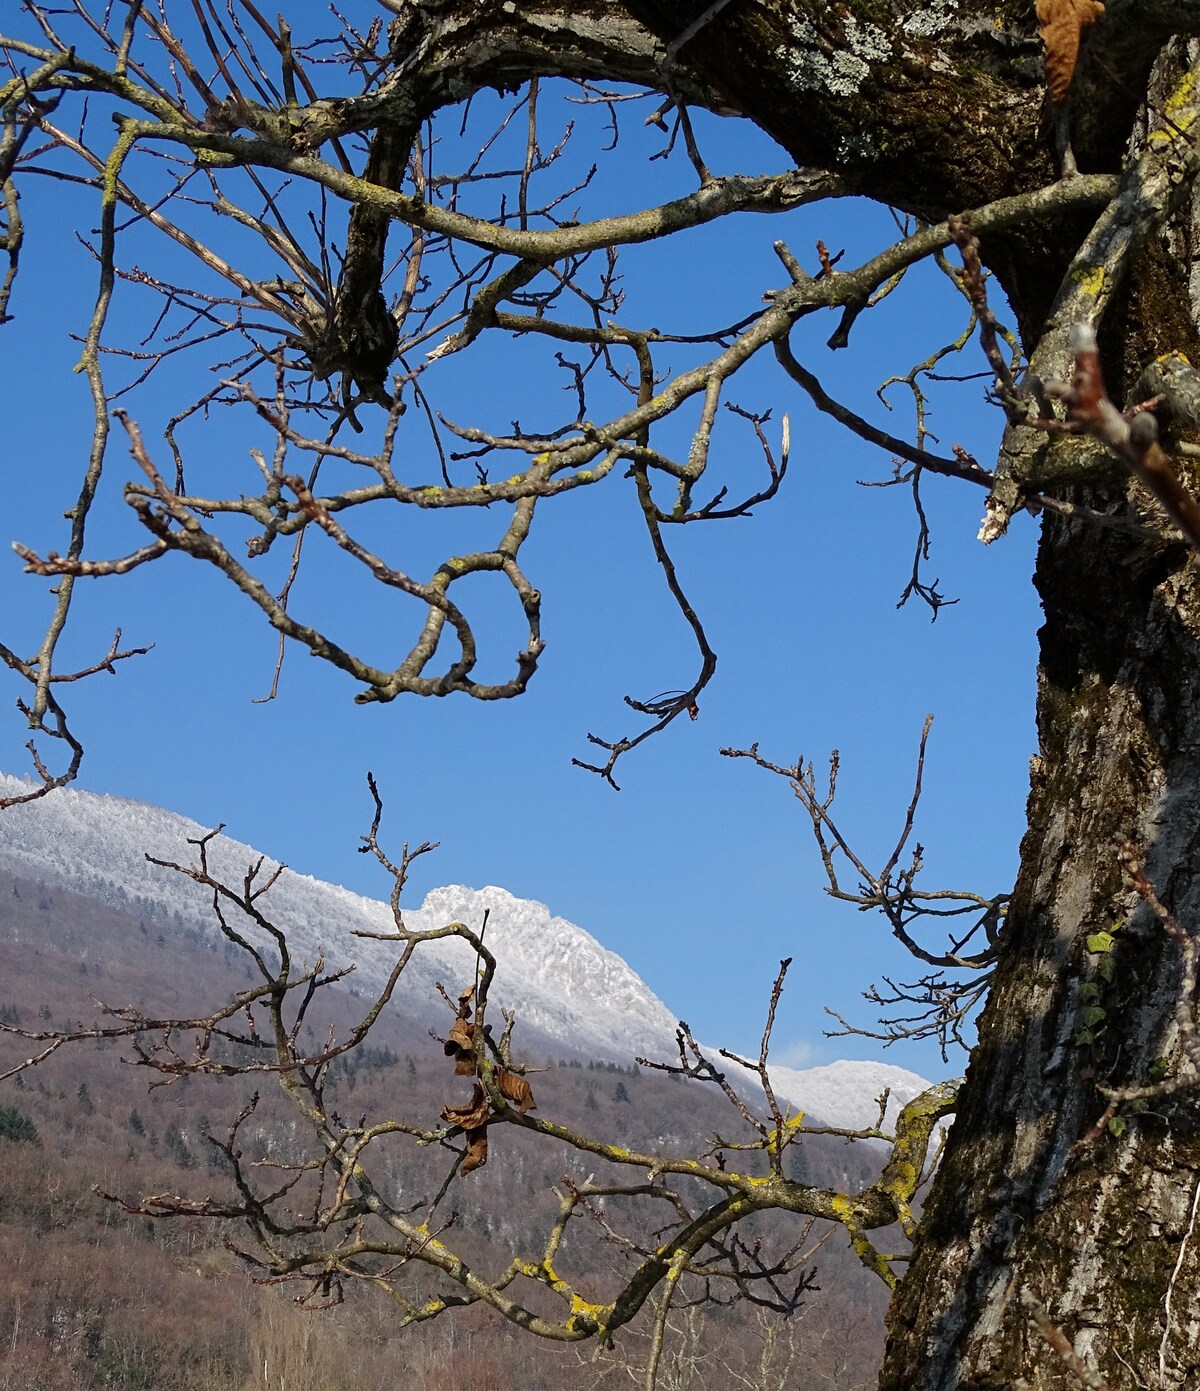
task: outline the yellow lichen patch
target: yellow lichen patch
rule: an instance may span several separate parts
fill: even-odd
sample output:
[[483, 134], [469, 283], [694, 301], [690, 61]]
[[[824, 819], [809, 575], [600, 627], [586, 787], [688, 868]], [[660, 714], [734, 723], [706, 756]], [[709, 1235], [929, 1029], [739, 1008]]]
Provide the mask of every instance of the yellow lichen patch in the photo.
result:
[[831, 1205], [838, 1221], [845, 1223], [850, 1220], [853, 1206], [852, 1201], [846, 1194], [834, 1193], [831, 1197]]
[[573, 1330], [593, 1332], [603, 1330], [606, 1326], [613, 1309], [613, 1305], [590, 1302], [575, 1294], [571, 1296], [571, 1314], [567, 1326]]
[[1105, 272], [1103, 267], [1084, 267], [1073, 272], [1073, 277], [1085, 294], [1097, 298], [1102, 292], [1105, 281]]
[[850, 1238], [854, 1251], [863, 1265], [881, 1278], [892, 1289], [897, 1283], [897, 1279], [888, 1262], [871, 1243], [858, 1221], [854, 1201], [844, 1194], [834, 1194], [832, 1200], [832, 1207], [837, 1218], [845, 1228]]
[[1195, 78], [1192, 70], [1187, 70], [1164, 104], [1164, 124], [1150, 133], [1149, 142], [1152, 146], [1163, 147], [1182, 140], [1190, 146], [1192, 142], [1187, 134], [1196, 121], [1197, 113], [1197, 95]]
[[1195, 86], [1195, 77], [1192, 70], [1188, 69], [1165, 103], [1164, 112], [1173, 124], [1184, 130], [1195, 118], [1194, 104], [1196, 95]]

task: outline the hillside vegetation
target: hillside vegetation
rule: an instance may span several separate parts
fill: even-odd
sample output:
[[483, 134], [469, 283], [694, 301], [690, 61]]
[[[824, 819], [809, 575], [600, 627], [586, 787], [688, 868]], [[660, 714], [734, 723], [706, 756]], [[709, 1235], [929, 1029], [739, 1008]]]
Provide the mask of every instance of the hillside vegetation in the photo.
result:
[[[216, 1144], [253, 1091], [249, 1079], [184, 1078], [166, 1087], [109, 1043], [73, 1044], [0, 1088], [0, 1329], [0, 1391], [383, 1391], [572, 1391], [626, 1384], [646, 1352], [637, 1325], [610, 1350], [531, 1349], [482, 1310], [472, 1308], [397, 1333], [394, 1309], [368, 1288], [351, 1288], [343, 1305], [321, 1311], [296, 1307], [296, 1287], [254, 1283], [236, 1251], [238, 1231], [207, 1220], [163, 1221], [124, 1209], [146, 1194], [196, 1195], [228, 1189], [227, 1164]], [[245, 968], [211, 938], [179, 923], [149, 921], [46, 884], [4, 876], [0, 878], [0, 1022], [67, 1028], [93, 1019], [96, 1001], [176, 1014], [200, 1011], [242, 986]], [[751, 1305], [680, 1306], [659, 1385], [684, 1391], [742, 1379], [751, 1390], [793, 1385], [844, 1390], [869, 1384], [881, 1348], [883, 1294], [857, 1265], [837, 1230], [814, 1257], [818, 1286], [789, 1319], [766, 1319]], [[730, 1109], [716, 1093], [667, 1075], [573, 1055], [568, 1042], [537, 1037], [525, 1051], [540, 1113], [637, 1146], [704, 1149], [704, 1137], [731, 1131]], [[489, 1165], [455, 1184], [433, 1223], [452, 1223], [459, 1248], [487, 1268], [504, 1268], [514, 1252], [536, 1253], [557, 1208], [555, 1185], [585, 1179], [595, 1163], [508, 1126], [494, 1141]], [[445, 1034], [451, 1017], [436, 997], [422, 1019], [385, 1014], [365, 1045], [339, 1063], [331, 1100], [348, 1120], [398, 1115], [432, 1126], [442, 1106], [465, 1098], [431, 1029]], [[257, 1109], [238, 1134], [243, 1153], [270, 1165], [298, 1160], [303, 1152], [296, 1115], [277, 1104], [269, 1074]], [[452, 1152], [399, 1138], [387, 1155], [386, 1180], [419, 1207], [430, 1202], [452, 1165]], [[872, 1151], [813, 1137], [796, 1160], [813, 1183], [856, 1184], [869, 1177]], [[634, 1253], [599, 1221], [579, 1228], [563, 1268], [613, 1282]], [[325, 1013], [307, 1028], [344, 1030], [357, 1005], [349, 990], [329, 990]], [[776, 1214], [747, 1238], [795, 1241], [803, 1228]], [[0, 1070], [10, 1065], [30, 1044], [9, 1039]]]

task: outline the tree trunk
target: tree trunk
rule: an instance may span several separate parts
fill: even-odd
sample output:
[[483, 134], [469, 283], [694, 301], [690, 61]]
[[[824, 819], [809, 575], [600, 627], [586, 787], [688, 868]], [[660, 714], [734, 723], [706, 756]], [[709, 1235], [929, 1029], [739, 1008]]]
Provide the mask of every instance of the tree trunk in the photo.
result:
[[[1035, 762], [1022, 864], [995, 982], [915, 1259], [892, 1307], [884, 1388], [966, 1388], [999, 1391], [1024, 1376], [1033, 1388], [1078, 1386], [1037, 1331], [1020, 1297], [1027, 1287], [1075, 1346], [1117, 1386], [1193, 1387], [1200, 1372], [1196, 1292], [1200, 1287], [1200, 1230], [1193, 1229], [1200, 1172], [1200, 1126], [1191, 1094], [1135, 1117], [1124, 1135], [1082, 1140], [1104, 1109], [1096, 1081], [1116, 1086], [1145, 1080], [1156, 1057], [1170, 1056], [1179, 954], [1121, 877], [1114, 851], [1126, 836], [1142, 851], [1148, 877], [1186, 925], [1200, 922], [1200, 614], [1196, 569], [1179, 547], [1149, 552], [1135, 540], [1050, 518], [1042, 540], [1036, 581], [1045, 607], [1038, 699], [1041, 756]], [[1094, 1045], [1081, 1045], [1084, 981], [1100, 980], [1085, 938], [1121, 921], [1114, 956], [1116, 972], [1099, 997], [1105, 1016]]]
[[[1111, 1387], [1194, 1387], [1200, 1377], [1200, 1222], [1200, 1122], [1193, 1090], [1155, 1101], [1139, 1115], [1126, 1106], [1113, 1127], [1098, 1125], [1106, 1104], [1098, 1088], [1144, 1084], [1158, 1066], [1180, 1067], [1174, 1015], [1181, 965], [1179, 951], [1124, 877], [1115, 854], [1121, 841], [1132, 841], [1153, 887], [1190, 932], [1200, 925], [1200, 595], [1195, 558], [1180, 545], [1164, 545], [1050, 516], [1045, 521], [1035, 580], [1045, 611], [1038, 677], [1039, 757], [1033, 761], [1027, 833], [996, 976], [914, 1260], [890, 1311], [888, 1352], [881, 1387], [889, 1391], [1079, 1387], [1080, 1381], [1047, 1337], [1051, 1324]], [[1140, 253], [1105, 331], [1108, 380], [1132, 399], [1138, 369], [1171, 348], [1195, 353], [1196, 327], [1185, 284], [1190, 262], [1191, 214]], [[1189, 57], [1181, 43], [1165, 52], [1151, 81], [1152, 94], [1180, 75]], [[1081, 499], [1113, 513], [1145, 514], [1145, 500], [1132, 485], [1125, 494]], [[1119, 923], [1108, 981], [1086, 939]], [[1094, 1028], [1083, 1015], [1090, 1004], [1104, 1011]]]

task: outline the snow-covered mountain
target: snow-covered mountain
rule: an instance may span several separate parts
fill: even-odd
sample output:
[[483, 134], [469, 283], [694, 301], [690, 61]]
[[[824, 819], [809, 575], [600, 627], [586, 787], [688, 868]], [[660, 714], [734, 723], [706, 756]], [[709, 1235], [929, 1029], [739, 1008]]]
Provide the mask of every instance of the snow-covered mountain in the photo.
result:
[[930, 1082], [912, 1071], [885, 1062], [840, 1060], [832, 1063], [801, 1070], [772, 1064], [770, 1070], [773, 1087], [777, 1093], [805, 1112], [809, 1122], [859, 1129], [877, 1125], [879, 1121], [878, 1097], [886, 1090], [889, 1094], [886, 1109], [886, 1120], [892, 1122], [903, 1105], [929, 1087]]
[[[516, 898], [500, 887], [447, 886], [430, 891], [419, 909], [404, 909], [406, 927], [427, 931], [459, 920], [478, 931], [487, 913], [486, 941], [498, 962], [492, 1004], [517, 1010], [520, 1022], [571, 1051], [625, 1063], [637, 1056], [674, 1057], [676, 1017], [629, 966], [580, 927], [553, 915], [543, 903]], [[162, 809], [120, 798], [63, 788], [47, 797], [0, 813], [0, 868], [126, 909], [155, 923], [218, 935], [209, 893], [180, 873], [148, 863], [146, 854], [187, 866], [196, 862], [193, 841], [210, 829]], [[323, 951], [327, 967], [356, 962], [355, 986], [365, 994], [384, 980], [397, 954], [391, 944], [352, 935], [395, 931], [390, 906], [286, 868], [260, 907], [287, 935], [294, 956], [311, 961]], [[778, 1094], [828, 1124], [863, 1126], [878, 1117], [874, 1097], [889, 1086], [896, 1108], [928, 1085], [919, 1075], [884, 1063], [841, 1062], [810, 1069], [771, 1068]], [[438, 980], [453, 992], [473, 979], [476, 959], [467, 944], [454, 938], [424, 943], [401, 979], [395, 1005], [423, 1018], [431, 1014]], [[209, 845], [210, 870], [237, 884], [261, 852], [222, 836]], [[0, 797], [23, 791], [21, 780], [0, 773]], [[276, 866], [264, 861], [264, 879]]]

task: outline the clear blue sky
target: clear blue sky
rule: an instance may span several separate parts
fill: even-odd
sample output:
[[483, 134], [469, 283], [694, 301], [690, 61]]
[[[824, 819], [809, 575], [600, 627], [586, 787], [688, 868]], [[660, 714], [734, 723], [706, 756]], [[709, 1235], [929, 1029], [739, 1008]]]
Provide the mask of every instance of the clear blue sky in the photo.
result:
[[[96, 658], [119, 623], [128, 643], [156, 642], [152, 655], [71, 690], [68, 707], [88, 749], [80, 785], [160, 804], [229, 831], [303, 871], [382, 897], [388, 886], [356, 846], [371, 817], [364, 775], [372, 769], [387, 800], [386, 840], [442, 841], [413, 873], [412, 902], [438, 883], [495, 884], [544, 902], [624, 956], [703, 1039], [753, 1049], [779, 957], [796, 956], [777, 1031], [781, 1059], [801, 1063], [879, 1054], [876, 1043], [822, 1039], [824, 1003], [869, 1024], [859, 992], [883, 972], [908, 978], [918, 970], [886, 943], [883, 922], [828, 900], [807, 823], [785, 784], [716, 751], [760, 741], [764, 755], [785, 763], [842, 750], [841, 824], [866, 859], [881, 864], [902, 821], [923, 717], [936, 714], [918, 833], [927, 850], [926, 887], [1011, 888], [1033, 741], [1036, 599], [1029, 582], [1036, 524], [1020, 517], [1010, 537], [986, 550], [975, 541], [983, 490], [930, 477], [924, 491], [935, 543], [929, 574], [961, 601], [932, 623], [920, 603], [896, 611], [916, 533], [906, 489], [861, 489], [856, 480], [886, 478], [890, 460], [819, 416], [769, 359], [750, 366], [730, 395], [744, 406], [792, 416], [792, 469], [779, 496], [750, 519], [689, 527], [667, 537], [720, 661], [696, 723], [678, 722], [620, 764], [620, 794], [571, 766], [590, 730], [612, 738], [641, 728], [621, 699], [689, 686], [696, 655], [651, 560], [631, 484], [619, 478], [543, 505], [525, 568], [545, 596], [543, 665], [525, 698], [484, 707], [461, 697], [357, 707], [351, 681], [293, 649], [275, 703], [251, 703], [269, 689], [276, 640], [264, 621], [215, 571], [175, 556], [125, 578], [83, 584], [69, 649], [81, 663]], [[90, 410], [85, 380], [70, 373], [94, 294], [95, 264], [72, 234], [96, 226], [94, 196], [40, 182], [25, 192], [28, 241], [10, 323], [0, 333], [5, 402], [7, 534], [42, 550], [66, 546], [61, 512], [73, 499], [87, 444]], [[817, 236], [854, 266], [895, 235], [887, 210], [841, 202], [770, 218], [745, 216], [623, 255], [626, 323], [689, 332], [742, 318], [785, 278], [770, 243], [782, 236], [814, 271]], [[829, 388], [893, 432], [911, 437], [912, 407], [898, 388], [890, 416], [872, 393], [959, 332], [966, 314], [938, 274], [922, 269], [858, 324], [847, 352], [825, 349], [833, 319], [811, 320], [795, 338]], [[567, 420], [571, 404], [542, 347], [524, 342], [452, 357], [438, 371], [439, 405], [452, 418], [502, 428], [517, 414], [527, 427]], [[412, 638], [415, 611], [343, 578], [314, 545], [300, 603], [394, 657]], [[694, 187], [685, 157], [646, 162], [662, 139], [627, 111], [620, 148], [579, 203], [583, 214], [630, 209]], [[190, 485], [251, 469], [247, 448], [270, 443], [239, 414], [220, 409], [188, 437]], [[930, 423], [945, 450], [960, 441], [990, 465], [1001, 421], [977, 381], [937, 391]], [[176, 360], [125, 401], [159, 458], [164, 420], [212, 380], [201, 357]], [[31, 652], [49, 611], [46, 582], [24, 576], [14, 556], [0, 570], [4, 641]], [[453, 553], [480, 518], [404, 514], [382, 538], [396, 560]], [[744, 124], [704, 122], [703, 151], [716, 172], [782, 170], [788, 161]], [[91, 554], [120, 554], [143, 539], [119, 494], [133, 467], [115, 435]], [[729, 422], [717, 437], [712, 473], [735, 493], [762, 478], [751, 434]], [[576, 168], [594, 159], [602, 110], [559, 106], [545, 94], [546, 146], [568, 115], [578, 122]], [[140, 338], [157, 310], [144, 293], [123, 286], [108, 341]], [[434, 453], [411, 411], [402, 443], [415, 481], [436, 481]], [[483, 650], [505, 680], [520, 636], [500, 607]], [[26, 772], [23, 723], [14, 710], [0, 727], [0, 766]], [[935, 1076], [945, 1072], [933, 1049], [896, 1047], [887, 1058]], [[148, 262], [154, 244], [131, 231], [121, 263]], [[480, 99], [467, 142], [496, 103]], [[1, 683], [9, 709], [23, 688], [6, 675]], [[492, 597], [481, 580], [473, 600], [487, 616]], [[976, 347], [951, 372], [983, 366]], [[514, 157], [497, 145], [497, 168]]]

